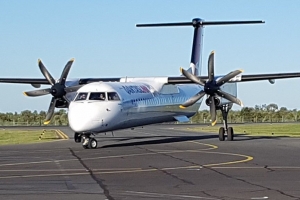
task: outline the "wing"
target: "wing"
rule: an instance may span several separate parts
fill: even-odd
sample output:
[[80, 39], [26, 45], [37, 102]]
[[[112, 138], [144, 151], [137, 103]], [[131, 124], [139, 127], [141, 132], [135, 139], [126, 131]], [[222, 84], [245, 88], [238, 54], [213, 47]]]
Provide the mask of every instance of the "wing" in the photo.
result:
[[275, 79], [279, 79], [294, 78], [300, 77], [300, 73], [298, 72], [294, 73], [286, 73], [268, 74], [260, 74], [246, 75], [242, 75], [240, 81], [244, 82], [253, 81], [268, 80], [270, 81]]
[[11, 83], [28, 84], [42, 84], [49, 85], [50, 83], [44, 78], [0, 78], [0, 83]]
[[[264, 74], [259, 74], [243, 75], [239, 75], [231, 79], [229, 82], [243, 82], [258, 81], [267, 80], [271, 82], [276, 79], [282, 79], [295, 78], [299, 78], [300, 76], [300, 72], [296, 72], [292, 73], [284, 73]], [[193, 82], [185, 77], [168, 77], [168, 83], [171, 84], [184, 84], [193, 83]], [[207, 76], [198, 76], [198, 78], [202, 80], [206, 81], [210, 78]], [[220, 78], [224, 76], [219, 76]]]
[[[296, 72], [292, 73], [281, 73], [265, 74], [261, 74], [241, 75], [236, 77], [229, 81], [230, 82], [245, 82], [256, 81], [269, 80], [269, 81], [277, 79], [299, 78], [300, 76], [300, 72]], [[44, 78], [0, 78], [0, 83], [6, 83], [27, 84], [33, 84], [50, 85], [50, 83]], [[114, 77], [112, 78], [80, 78], [76, 81], [79, 85], [83, 85], [94, 82], [120, 82], [122, 78], [120, 77]], [[167, 77], [167, 79], [166, 83], [171, 84], [186, 84], [193, 83], [192, 81], [183, 76], [179, 76], [177, 77]], [[198, 76], [199, 79], [204, 80], [208, 80], [208, 76]], [[222, 77], [224, 76], [219, 76]]]

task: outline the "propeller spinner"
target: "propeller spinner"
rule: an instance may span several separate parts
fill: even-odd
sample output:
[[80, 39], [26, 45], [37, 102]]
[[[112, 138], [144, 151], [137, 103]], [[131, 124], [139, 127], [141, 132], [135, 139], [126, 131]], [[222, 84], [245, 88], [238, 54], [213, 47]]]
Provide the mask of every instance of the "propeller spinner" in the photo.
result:
[[38, 62], [38, 65], [43, 75], [47, 80], [50, 83], [51, 87], [49, 88], [43, 89], [24, 92], [25, 96], [35, 97], [50, 94], [53, 96], [50, 103], [47, 114], [45, 119], [44, 124], [49, 124], [54, 113], [55, 106], [58, 100], [63, 100], [67, 102], [69, 101], [66, 97], [67, 93], [76, 91], [82, 86], [80, 85], [70, 87], [66, 87], [65, 84], [67, 76], [74, 61], [74, 59], [72, 59], [66, 64], [64, 69], [59, 80], [57, 81], [56, 81], [43, 64], [41, 60], [39, 58]]
[[215, 99], [217, 95], [218, 96], [226, 99], [231, 102], [235, 103], [241, 106], [243, 106], [242, 102], [237, 98], [232, 95], [221, 90], [220, 88], [223, 84], [227, 83], [230, 79], [243, 72], [242, 70], [236, 70], [229, 73], [218, 80], [217, 81], [215, 80], [214, 71], [214, 51], [212, 51], [209, 57], [208, 62], [208, 79], [207, 81], [203, 80], [192, 74], [182, 68], [180, 69], [182, 73], [185, 77], [193, 82], [202, 86], [204, 86], [204, 90], [202, 90], [198, 93], [189, 99], [181, 105], [180, 104], [180, 108], [185, 108], [190, 106], [197, 102], [200, 99], [206, 94], [209, 95], [208, 100], [208, 101], [210, 108], [210, 113], [212, 121], [212, 125], [213, 127], [216, 123], [216, 103]]

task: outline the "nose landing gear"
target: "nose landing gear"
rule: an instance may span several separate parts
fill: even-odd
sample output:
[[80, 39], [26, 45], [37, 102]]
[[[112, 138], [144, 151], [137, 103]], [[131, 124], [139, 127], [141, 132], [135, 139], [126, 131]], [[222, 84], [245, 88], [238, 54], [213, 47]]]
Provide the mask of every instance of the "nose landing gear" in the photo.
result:
[[84, 134], [82, 135], [83, 141], [82, 145], [84, 149], [96, 149], [97, 147], [97, 140], [95, 138], [91, 137], [91, 134]]
[[76, 143], [78, 143], [82, 142], [82, 145], [84, 149], [96, 149], [98, 144], [96, 139], [92, 137], [91, 138], [91, 133], [79, 134], [81, 133], [74, 133], [74, 139]]

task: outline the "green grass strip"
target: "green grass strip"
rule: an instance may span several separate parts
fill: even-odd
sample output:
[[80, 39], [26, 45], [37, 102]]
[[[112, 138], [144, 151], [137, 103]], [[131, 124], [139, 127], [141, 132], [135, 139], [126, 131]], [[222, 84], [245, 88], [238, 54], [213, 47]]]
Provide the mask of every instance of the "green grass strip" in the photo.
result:
[[[300, 135], [300, 124], [296, 123], [286, 124], [287, 123], [281, 124], [276, 124], [267, 123], [265, 124], [248, 124], [244, 125], [238, 124], [230, 124], [229, 126], [233, 127], [235, 135], [236, 134], [245, 134], [249, 135], [266, 136], [280, 136], [299, 137]], [[220, 125], [212, 127], [210, 126], [204, 126], [192, 128], [189, 128], [188, 130], [200, 132], [218, 133], [219, 129], [221, 127]]]
[[0, 131], [0, 145], [17, 144], [23, 144], [34, 143], [50, 141], [60, 139], [54, 130], [48, 130], [42, 131], [44, 130], [17, 130], [7, 129], [3, 129], [1, 130]]

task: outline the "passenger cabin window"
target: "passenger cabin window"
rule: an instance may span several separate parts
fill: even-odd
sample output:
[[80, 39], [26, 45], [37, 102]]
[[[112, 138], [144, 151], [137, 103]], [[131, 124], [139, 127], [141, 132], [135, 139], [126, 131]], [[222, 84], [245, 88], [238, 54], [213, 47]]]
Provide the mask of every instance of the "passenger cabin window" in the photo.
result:
[[89, 100], [96, 100], [105, 101], [106, 99], [106, 97], [105, 92], [91, 92], [89, 98]]
[[76, 98], [75, 101], [86, 100], [88, 95], [88, 93], [84, 92], [80, 93], [79, 93]]
[[106, 93], [108, 94], [108, 100], [117, 101], [121, 100], [120, 99], [117, 93], [115, 92], [110, 92]]

